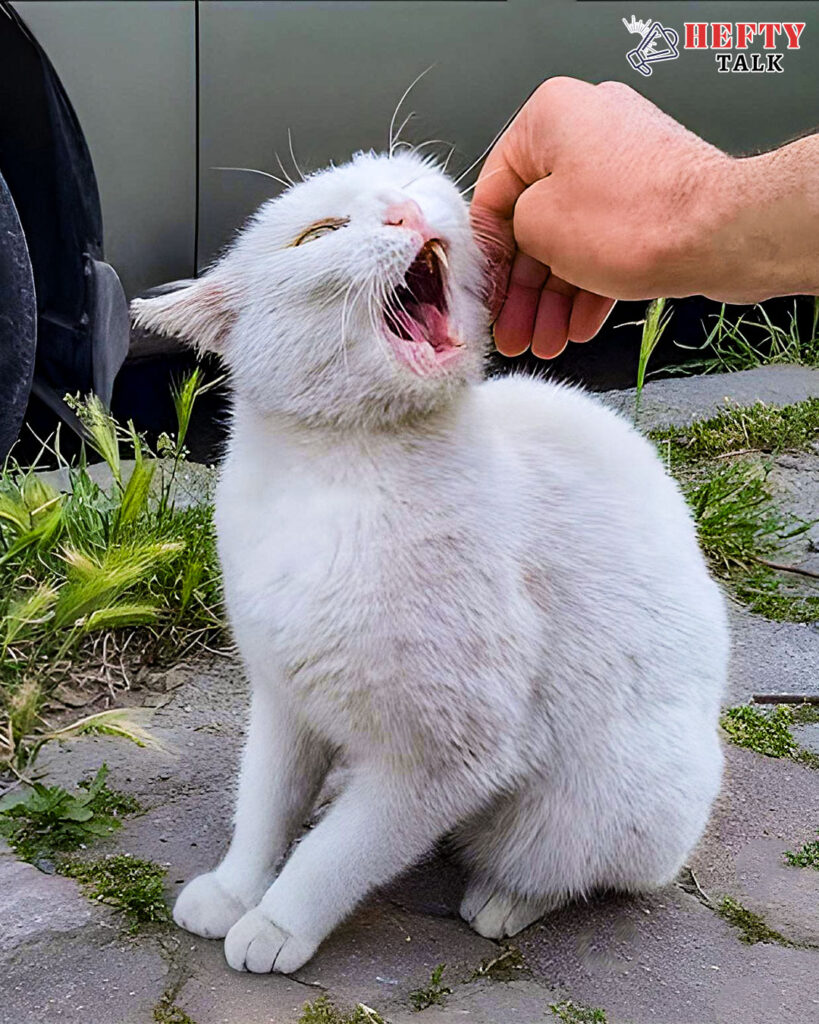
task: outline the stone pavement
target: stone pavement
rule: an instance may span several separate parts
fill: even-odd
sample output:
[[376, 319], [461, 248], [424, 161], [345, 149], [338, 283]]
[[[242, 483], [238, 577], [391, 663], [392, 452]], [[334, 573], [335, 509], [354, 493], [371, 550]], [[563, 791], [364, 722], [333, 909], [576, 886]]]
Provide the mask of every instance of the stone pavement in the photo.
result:
[[[548, 1007], [563, 1000], [604, 1010], [608, 1024], [812, 1024], [819, 1022], [819, 871], [785, 867], [781, 853], [814, 838], [819, 826], [819, 771], [728, 747], [725, 785], [706, 835], [691, 860], [693, 878], [644, 897], [607, 896], [566, 907], [515, 938], [524, 963], [499, 977], [475, 977], [480, 965], [504, 952], [498, 944], [475, 935], [456, 917], [462, 879], [458, 866], [442, 852], [366, 902], [294, 978], [233, 973], [224, 962], [220, 945], [170, 928], [130, 938], [112, 912], [83, 898], [73, 881], [19, 863], [7, 852], [0, 855], [0, 1024], [149, 1024], [164, 993], [197, 1024], [297, 1024], [302, 1005], [326, 992], [344, 1011], [361, 1001], [393, 1024], [546, 1024], [557, 1019]], [[131, 691], [130, 700], [157, 706], [153, 729], [173, 753], [142, 750], [106, 737], [45, 749], [38, 764], [50, 780], [72, 785], [107, 761], [111, 785], [135, 794], [146, 809], [99, 849], [125, 851], [166, 864], [169, 897], [191, 876], [214, 865], [225, 845], [246, 703], [242, 673], [231, 659], [215, 659], [174, 669], [170, 677]], [[819, 627], [766, 621], [733, 607], [734, 653], [728, 703], [743, 701], [756, 691], [819, 691]], [[786, 403], [819, 393], [819, 372], [779, 366], [724, 378], [696, 378], [648, 385], [641, 412], [676, 422], [713, 411], [726, 394]], [[748, 945], [712, 908], [724, 896], [732, 896], [793, 943]], [[444, 982], [453, 990], [444, 1003], [416, 1013], [408, 994], [427, 984], [433, 967], [445, 962]], [[802, 488], [798, 465], [784, 471], [804, 507], [819, 505], [817, 482]]]

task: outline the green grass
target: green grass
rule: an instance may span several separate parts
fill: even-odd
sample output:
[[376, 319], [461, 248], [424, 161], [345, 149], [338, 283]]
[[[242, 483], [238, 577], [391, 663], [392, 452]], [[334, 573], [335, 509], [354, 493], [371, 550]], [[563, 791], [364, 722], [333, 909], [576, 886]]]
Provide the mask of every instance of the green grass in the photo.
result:
[[763, 710], [751, 705], [739, 705], [725, 710], [720, 718], [720, 724], [731, 742], [738, 746], [745, 747], [765, 756], [776, 758], [788, 758], [813, 769], [819, 769], [819, 755], [800, 746], [791, 730], [796, 721], [794, 709], [787, 705], [776, 705], [770, 710]]
[[[122, 662], [176, 660], [220, 633], [220, 581], [210, 506], [174, 507], [174, 481], [186, 454], [184, 443], [194, 402], [204, 388], [196, 371], [174, 393], [179, 426], [176, 441], [163, 434], [154, 455], [131, 425], [120, 429], [96, 398], [70, 402], [86, 428], [89, 445], [104, 457], [114, 482], [105, 490], [94, 482], [83, 457], [70, 468], [67, 492], [58, 491], [33, 470], [7, 463], [0, 477], [0, 760], [22, 771], [38, 749], [35, 737], [51, 732], [41, 718], [43, 705], [59, 683], [87, 678], [96, 669], [106, 683], [117, 682]], [[136, 460], [131, 475], [125, 480], [122, 462], [126, 455]]]
[[[754, 313], [741, 315], [737, 320], [728, 319], [725, 304], [716, 316], [703, 344], [695, 350], [702, 353], [702, 357], [673, 368], [677, 372], [702, 374], [730, 372], [749, 369], [764, 365], [786, 363], [819, 366], [819, 298], [813, 298], [812, 318], [807, 331], [799, 330], [797, 299], [789, 315], [789, 323], [785, 328], [774, 325], [763, 305], [756, 306]], [[679, 344], [679, 348], [690, 348]]]
[[351, 1014], [342, 1014], [326, 996], [322, 996], [312, 1002], [304, 1005], [298, 1024], [386, 1024], [381, 1015], [371, 1008], [363, 1004], [358, 1004]]
[[446, 964], [439, 964], [432, 971], [428, 985], [413, 991], [409, 994], [410, 1003], [416, 1011], [421, 1011], [432, 1005], [442, 1004], [452, 990], [441, 983]]
[[750, 945], [758, 943], [774, 943], [779, 945], [791, 947], [795, 944], [777, 931], [769, 927], [762, 917], [749, 910], [737, 901], [730, 897], [725, 897], [720, 903], [716, 912], [733, 927], [739, 931], [739, 940]]
[[793, 718], [791, 709], [785, 705], [777, 705], [770, 711], [766, 712], [750, 705], [739, 705], [728, 709], [723, 713], [720, 723], [732, 743], [772, 758], [795, 757], [799, 748], [791, 732]]
[[761, 402], [749, 407], [729, 407], [715, 416], [681, 428], [674, 427], [653, 431], [650, 436], [657, 444], [662, 456], [670, 459], [672, 467], [736, 453], [760, 452], [771, 453], [794, 449], [803, 450], [819, 439], [819, 398], [812, 398], [784, 407], [769, 406]]
[[810, 842], [806, 843], [795, 852], [789, 851], [784, 851], [784, 859], [788, 865], [798, 867], [809, 867], [819, 870], [819, 840], [815, 840]]
[[716, 467], [704, 476], [683, 482], [683, 488], [696, 522], [701, 548], [719, 576], [728, 577], [738, 570], [758, 572], [761, 558], [772, 555], [784, 543], [805, 532], [811, 525], [798, 520], [788, 519], [777, 508], [767, 484], [767, 470], [744, 463], [734, 463]]
[[139, 803], [131, 796], [109, 789], [106, 784], [108, 767], [103, 763], [93, 780], [82, 784], [72, 793], [58, 786], [46, 786], [36, 782], [27, 790], [18, 789], [0, 801], [0, 833], [21, 859], [35, 864], [43, 860], [53, 860], [58, 854], [74, 851], [100, 837], [109, 835], [121, 826], [123, 816], [140, 811]]
[[170, 921], [170, 914], [164, 893], [163, 884], [167, 869], [150, 861], [121, 854], [89, 861], [81, 860], [66, 860], [58, 867], [59, 872], [77, 880], [89, 898], [107, 905], [124, 915], [132, 934], [149, 924], [164, 924]]
[[777, 561], [777, 553], [790, 541], [806, 532], [812, 524], [785, 515], [778, 508], [767, 484], [768, 469], [751, 463], [737, 461], [713, 465], [691, 476], [680, 474], [682, 487], [694, 515], [700, 544], [713, 572], [730, 586], [737, 598], [753, 612], [777, 621], [813, 622], [819, 620], [819, 590], [814, 582], [800, 577], [800, 586], [794, 586], [793, 575], [776, 571], [768, 563]]
[[641, 341], [638, 359], [636, 390], [636, 402], [638, 407], [644, 386], [649, 361], [663, 334], [668, 324], [672, 314], [672, 308], [665, 309], [666, 303], [666, 298], [657, 298], [648, 304], [645, 317], [642, 323]]
[[564, 1024], [606, 1024], [607, 1020], [606, 1014], [602, 1009], [584, 1007], [569, 1000], [565, 1000], [556, 1004], [550, 1004], [549, 1008], [554, 1016]]
[[809, 530], [812, 524], [782, 513], [767, 483], [772, 462], [761, 462], [757, 453], [776, 453], [783, 450], [806, 449], [819, 438], [819, 399], [810, 399], [784, 408], [771, 407], [758, 403], [748, 408], [732, 407], [709, 419], [698, 421], [686, 427], [653, 431], [650, 436], [670, 469], [679, 480], [695, 518], [700, 544], [714, 573], [727, 583], [735, 596], [753, 612], [773, 620], [810, 623], [819, 620], [819, 587], [808, 577], [786, 572], [767, 563], [786, 563], [788, 558], [779, 554], [792, 541]]
[[734, 592], [750, 611], [775, 621], [785, 621], [801, 623], [813, 623], [819, 621], [819, 592], [814, 594], [806, 593], [792, 586], [770, 569], [763, 568], [735, 581], [733, 585]]

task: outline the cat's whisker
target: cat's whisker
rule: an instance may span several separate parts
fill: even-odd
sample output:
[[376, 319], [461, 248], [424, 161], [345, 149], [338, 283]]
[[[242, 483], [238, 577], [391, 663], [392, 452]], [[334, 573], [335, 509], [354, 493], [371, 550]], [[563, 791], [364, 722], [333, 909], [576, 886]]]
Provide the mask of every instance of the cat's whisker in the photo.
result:
[[411, 111], [404, 119], [396, 132], [392, 145], [391, 155], [394, 150], [396, 145], [400, 143], [400, 137], [410, 120], [415, 116], [415, 112]]
[[291, 187], [293, 183], [282, 179], [271, 173], [259, 169], [242, 167], [226, 166], [213, 166], [210, 170], [223, 171], [237, 171], [256, 174], [269, 178], [279, 183], [286, 189]]
[[407, 97], [415, 86], [435, 65], [433, 64], [422, 71], [409, 85], [400, 98], [394, 110], [390, 121], [388, 135], [388, 155], [392, 157], [395, 141], [398, 136], [394, 136], [394, 126], [401, 107]]
[[278, 152], [275, 152], [274, 154], [281, 170], [283, 174], [291, 186], [294, 186], [296, 184], [285, 168]]
[[306, 177], [302, 171], [296, 158], [294, 152], [291, 129], [288, 127], [287, 132], [289, 153], [294, 167], [302, 182], [306, 181]]
[[443, 145], [451, 145], [448, 140], [438, 139], [430, 139], [411, 147], [411, 152], [414, 154], [418, 154], [423, 149], [429, 146], [440, 144]]
[[471, 191], [476, 188], [479, 183], [484, 182], [498, 173], [507, 169], [504, 167], [500, 167], [490, 172], [482, 177], [480, 175], [474, 183], [460, 191], [460, 195], [464, 197]]
[[453, 182], [457, 185], [486, 157], [510, 125], [519, 111], [515, 111], [508, 119], [481, 153]]

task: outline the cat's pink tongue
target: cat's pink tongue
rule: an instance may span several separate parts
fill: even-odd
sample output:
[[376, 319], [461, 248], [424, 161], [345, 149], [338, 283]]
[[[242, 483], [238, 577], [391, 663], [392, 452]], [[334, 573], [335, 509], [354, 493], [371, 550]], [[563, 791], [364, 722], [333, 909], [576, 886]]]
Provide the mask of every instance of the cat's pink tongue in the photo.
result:
[[450, 347], [448, 316], [432, 304], [419, 304], [415, 309], [415, 316], [411, 316], [402, 310], [396, 317], [415, 343], [431, 345], [437, 351]]

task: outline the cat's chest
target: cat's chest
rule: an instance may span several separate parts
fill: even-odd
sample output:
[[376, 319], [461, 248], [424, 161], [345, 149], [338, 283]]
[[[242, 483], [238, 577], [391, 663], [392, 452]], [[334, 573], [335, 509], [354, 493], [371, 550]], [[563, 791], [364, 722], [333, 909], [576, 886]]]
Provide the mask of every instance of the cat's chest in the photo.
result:
[[372, 559], [380, 543], [384, 516], [380, 502], [364, 487], [297, 480], [277, 488], [267, 487], [221, 502], [217, 510], [217, 521], [226, 592], [232, 616], [274, 625], [280, 632], [291, 620], [315, 617], [345, 589], [349, 597], [366, 585]]

